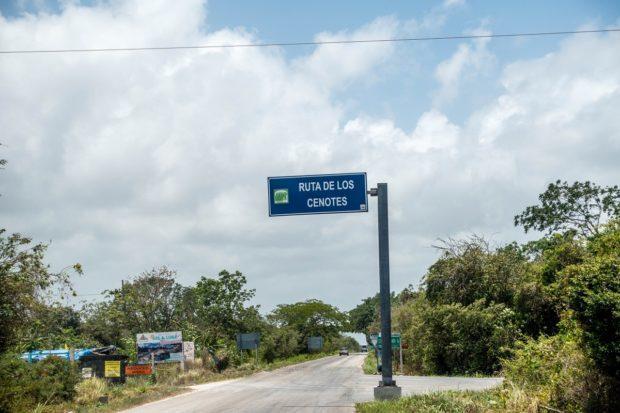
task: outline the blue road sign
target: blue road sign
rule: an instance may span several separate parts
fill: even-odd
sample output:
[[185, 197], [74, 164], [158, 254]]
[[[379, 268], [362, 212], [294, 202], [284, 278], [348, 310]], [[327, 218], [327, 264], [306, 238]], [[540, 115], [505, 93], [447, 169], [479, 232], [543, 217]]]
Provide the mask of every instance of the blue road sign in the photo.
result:
[[269, 216], [275, 216], [359, 212], [367, 212], [368, 208], [366, 185], [366, 173], [358, 173], [273, 177], [268, 178], [269, 208]]

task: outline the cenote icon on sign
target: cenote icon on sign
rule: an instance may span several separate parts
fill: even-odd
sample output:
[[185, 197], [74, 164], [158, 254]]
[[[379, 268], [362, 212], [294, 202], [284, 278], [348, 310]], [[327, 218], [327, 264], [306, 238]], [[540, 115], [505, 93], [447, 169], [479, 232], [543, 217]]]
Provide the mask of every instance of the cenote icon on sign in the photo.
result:
[[288, 189], [276, 189], [278, 190], [274, 190], [274, 195], [273, 193], [274, 200], [274, 204], [288, 204], [289, 200], [288, 193]]

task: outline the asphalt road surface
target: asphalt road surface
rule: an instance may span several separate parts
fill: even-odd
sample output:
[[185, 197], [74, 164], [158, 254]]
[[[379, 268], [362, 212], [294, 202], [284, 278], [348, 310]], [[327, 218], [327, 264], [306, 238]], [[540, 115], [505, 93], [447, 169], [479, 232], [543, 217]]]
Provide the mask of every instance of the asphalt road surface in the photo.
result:
[[[381, 376], [365, 375], [360, 367], [366, 354], [355, 354], [350, 356], [334, 356], [291, 366], [268, 372], [262, 372], [244, 378], [191, 386], [191, 392], [143, 405], [126, 411], [133, 413], [160, 412], [164, 413], [217, 412], [250, 412], [254, 413], [267, 412], [353, 412], [355, 402], [368, 401], [373, 399], [373, 390]], [[402, 387], [403, 395], [453, 389], [458, 390], [480, 390], [492, 387], [501, 383], [499, 378], [434, 377], [414, 376], [395, 376], [396, 384]]]

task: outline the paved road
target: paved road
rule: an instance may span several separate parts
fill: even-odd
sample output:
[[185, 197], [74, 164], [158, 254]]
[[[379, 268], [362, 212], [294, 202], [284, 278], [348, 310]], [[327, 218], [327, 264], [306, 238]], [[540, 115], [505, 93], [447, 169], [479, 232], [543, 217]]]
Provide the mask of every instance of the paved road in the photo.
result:
[[[267, 412], [301, 412], [305, 413], [318, 412], [354, 412], [354, 402], [373, 400], [373, 387], [377, 385], [380, 376], [367, 375], [363, 374], [361, 367], [365, 355], [358, 354], [349, 356], [334, 356], [283, 368], [269, 372], [262, 372], [245, 378], [192, 386], [192, 391], [178, 396], [140, 406], [126, 411], [126, 413], [169, 412], [181, 413], [200, 412], [250, 412], [254, 413]], [[492, 387], [500, 383], [501, 379], [489, 378], [395, 376], [396, 383], [403, 388], [403, 394], [410, 394], [452, 389], [465, 389], [478, 390]]]

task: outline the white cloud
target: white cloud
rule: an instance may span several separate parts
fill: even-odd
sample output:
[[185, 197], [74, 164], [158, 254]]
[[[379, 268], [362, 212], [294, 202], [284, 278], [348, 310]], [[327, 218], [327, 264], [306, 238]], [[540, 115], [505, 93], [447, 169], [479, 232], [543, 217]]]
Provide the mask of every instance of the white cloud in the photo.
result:
[[[319, 84], [328, 89], [345, 87], [350, 82], [357, 79], [361, 76], [368, 76], [376, 65], [383, 63], [393, 52], [395, 46], [391, 43], [367, 43], [352, 47], [348, 45], [320, 45], [313, 53], [294, 62], [295, 69], [304, 75], [312, 78], [314, 82]], [[397, 20], [392, 17], [381, 17], [353, 32], [344, 31], [337, 33], [324, 32], [316, 35], [314, 40], [318, 42], [329, 42], [345, 40], [388, 39], [395, 37], [399, 25]]]
[[[457, 97], [462, 79], [465, 77], [472, 78], [476, 74], [494, 62], [494, 56], [489, 52], [487, 48], [490, 38], [480, 38], [473, 40], [472, 44], [466, 43], [461, 43], [451, 57], [441, 62], [435, 69], [435, 78], [440, 82], [440, 89], [435, 98], [436, 104], [453, 101]], [[466, 33], [473, 35], [490, 35], [492, 32], [481, 28]]]
[[444, 0], [443, 5], [443, 7], [448, 8], [461, 6], [465, 4], [467, 2], [464, 0]]
[[[436, 255], [430, 246], [434, 239], [474, 231], [512, 240], [511, 216], [531, 202], [548, 181], [558, 178], [591, 179], [607, 184], [618, 181], [617, 160], [620, 156], [618, 106], [620, 97], [618, 35], [573, 37], [550, 55], [507, 65], [501, 79], [504, 91], [487, 106], [475, 111], [461, 126], [430, 104], [409, 132], [390, 119], [358, 114], [348, 117], [334, 96], [375, 73], [377, 67], [394, 59], [394, 45], [325, 46], [291, 62], [277, 49], [238, 49], [166, 52], [3, 56], [0, 68], [0, 138], [9, 166], [2, 173], [0, 217], [10, 231], [21, 231], [39, 240], [53, 239], [49, 257], [57, 268], [80, 260], [87, 275], [77, 282], [78, 292], [89, 293], [120, 285], [120, 279], [161, 263], [179, 269], [180, 280], [187, 284], [225, 268], [243, 270], [257, 291], [257, 301], [269, 308], [276, 304], [315, 296], [346, 308], [376, 291], [376, 221], [373, 203], [369, 214], [269, 219], [266, 210], [266, 176], [368, 170], [369, 183], [384, 181], [390, 184], [392, 271], [394, 289], [415, 283]], [[245, 43], [257, 40], [240, 28], [204, 33], [205, 9], [200, 2], [180, 2], [173, 11], [163, 3], [150, 3], [145, 11], [137, 1], [85, 7], [70, 5], [59, 15], [40, 15], [0, 21], [0, 48], [39, 48], [170, 44]], [[317, 36], [322, 39], [391, 36], [401, 25], [392, 18], [380, 18], [357, 30]], [[477, 44], [466, 53], [476, 55]]]

